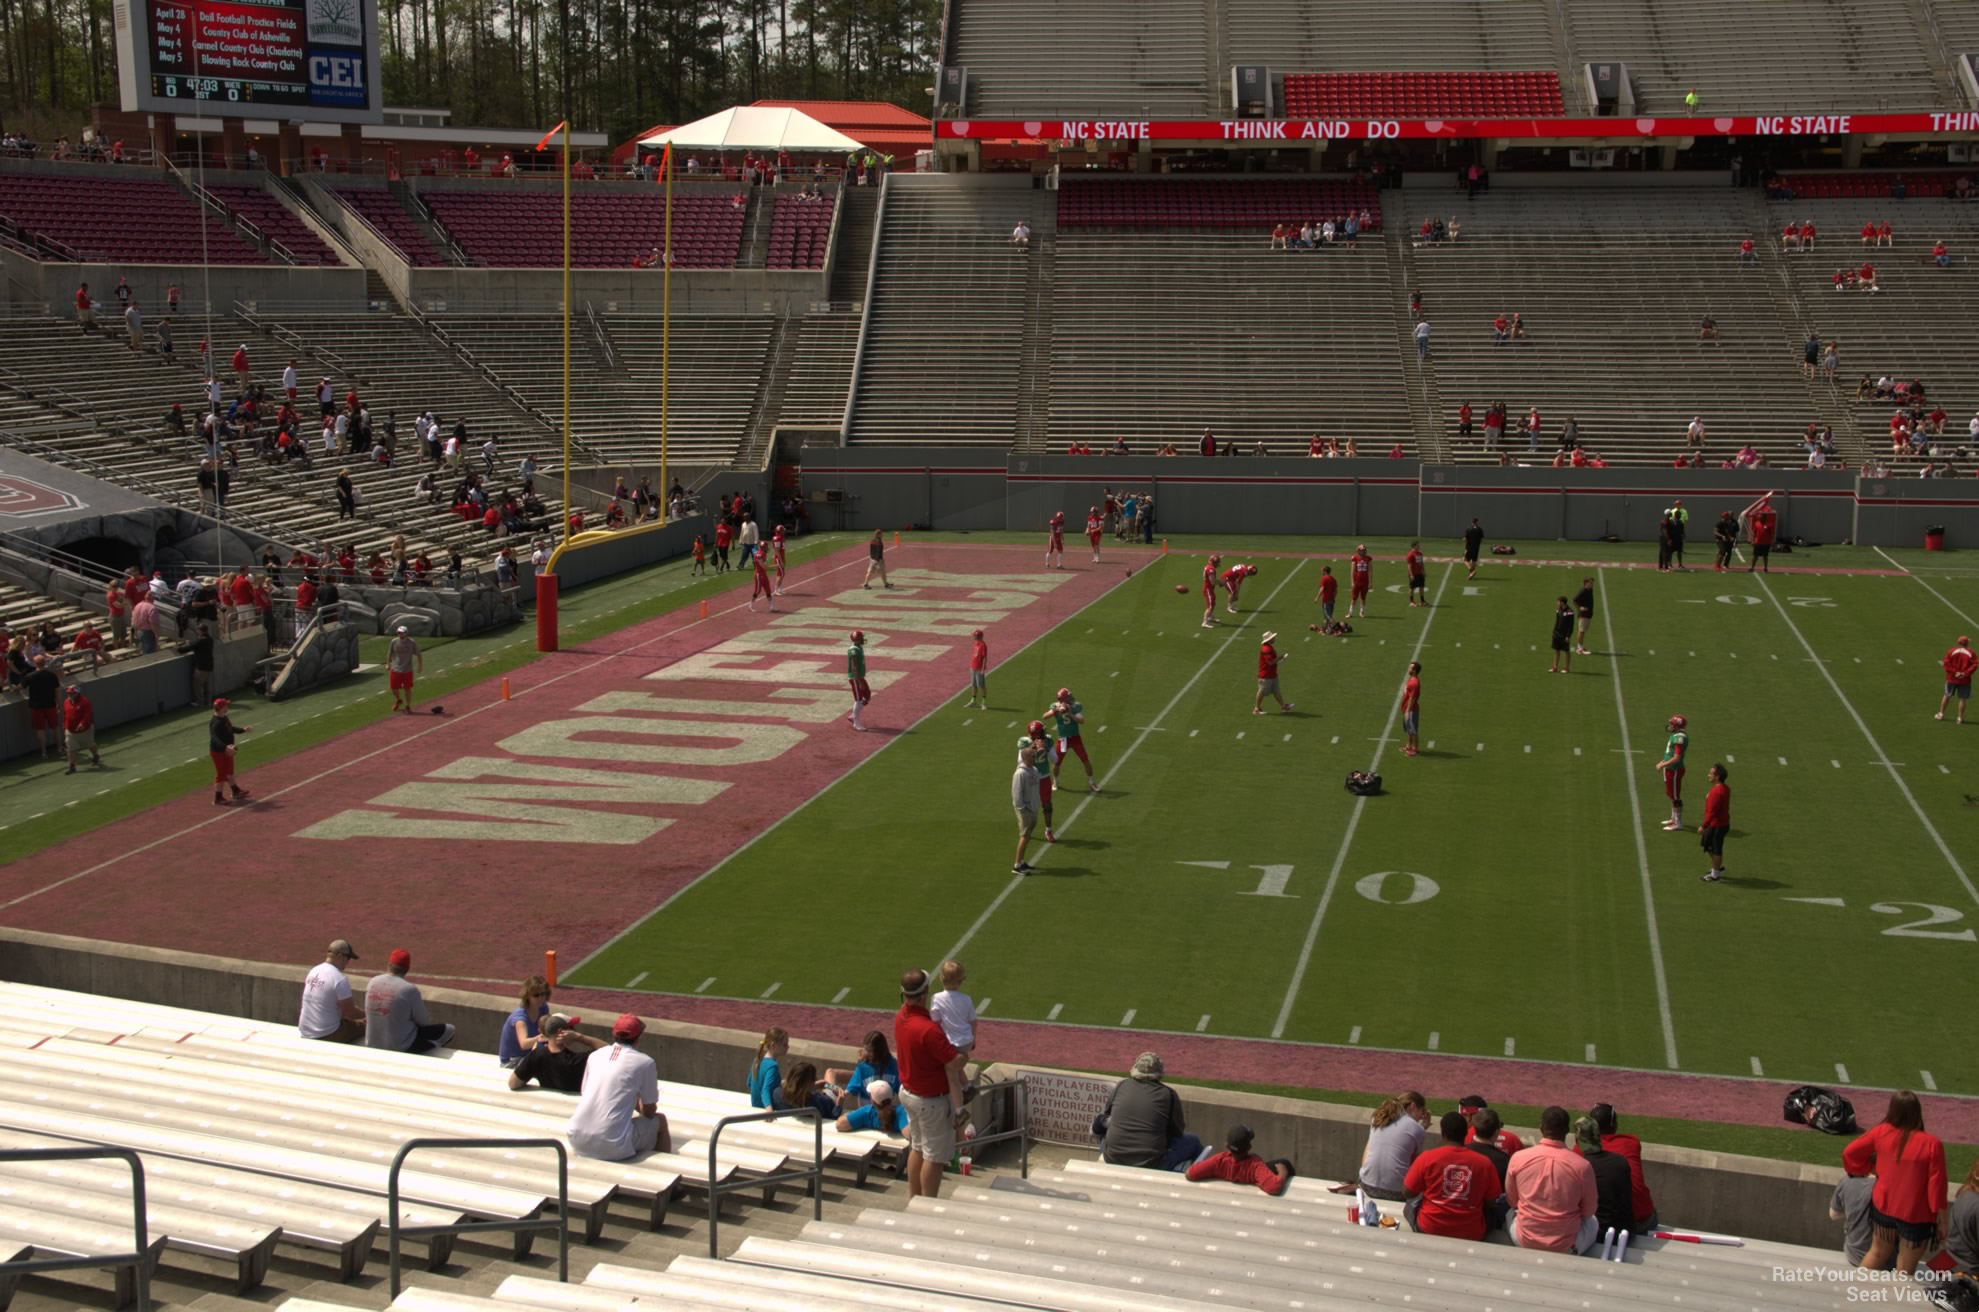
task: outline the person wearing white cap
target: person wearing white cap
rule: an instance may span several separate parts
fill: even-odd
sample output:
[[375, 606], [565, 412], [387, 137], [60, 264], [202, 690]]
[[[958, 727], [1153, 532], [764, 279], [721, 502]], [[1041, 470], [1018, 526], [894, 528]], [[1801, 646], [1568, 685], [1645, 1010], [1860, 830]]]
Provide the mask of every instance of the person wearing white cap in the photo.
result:
[[412, 702], [415, 672], [423, 672], [423, 655], [415, 638], [410, 635], [407, 626], [399, 625], [389, 646], [388, 663], [388, 679], [393, 698], [393, 710], [410, 714], [413, 709]]
[[893, 1136], [906, 1136], [908, 1127], [908, 1118], [904, 1108], [898, 1103], [893, 1087], [886, 1079], [874, 1078], [865, 1086], [866, 1104], [838, 1117], [835, 1128], [843, 1132], [874, 1130]]
[[1278, 703], [1282, 713], [1290, 713], [1295, 705], [1284, 700], [1279, 689], [1278, 665], [1285, 655], [1278, 652], [1274, 645], [1277, 634], [1274, 630], [1263, 633], [1259, 654], [1257, 684], [1252, 714], [1263, 715], [1262, 700], [1265, 695], [1271, 695]]
[[1012, 802], [1019, 831], [1012, 873], [1026, 876], [1033, 868], [1023, 859], [1037, 824], [1041, 803], [1038, 771], [1035, 767], [1038, 746], [1030, 736], [1018, 739], [1017, 763], [1012, 778]]

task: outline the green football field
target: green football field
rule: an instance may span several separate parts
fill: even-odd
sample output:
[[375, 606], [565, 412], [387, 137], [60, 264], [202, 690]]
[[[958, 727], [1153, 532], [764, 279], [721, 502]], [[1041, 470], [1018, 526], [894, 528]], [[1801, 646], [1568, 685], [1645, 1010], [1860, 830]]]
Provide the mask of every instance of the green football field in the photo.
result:
[[[1455, 562], [1431, 561], [1428, 609], [1406, 606], [1398, 560], [1377, 564], [1372, 615], [1344, 639], [1309, 634], [1321, 564], [1345, 577], [1345, 545], [1313, 556], [1264, 557], [1237, 616], [1199, 628], [1200, 555], [1170, 554], [993, 670], [988, 715], [953, 700], [580, 966], [565, 982], [616, 990], [643, 972], [642, 991], [890, 1009], [901, 963], [961, 956], [988, 1017], [1979, 1093], [1979, 1049], [1942, 1040], [1979, 952], [1979, 812], [1965, 790], [1979, 727], [1935, 722], [1944, 648], [1979, 622], [1979, 572], [1919, 553], [1827, 548], [1776, 562], [1837, 572], [1744, 574], [1682, 573], [1539, 560], [1640, 562], [1642, 547], [1529, 544], [1516, 564], [1489, 556], [1473, 582]], [[1010, 876], [1012, 727], [1037, 715], [1062, 683], [1079, 691], [1102, 795], [1065, 788], [1055, 807], [1059, 837], [1027, 880]], [[1696, 833], [1670, 833], [1657, 763], [1670, 714], [1690, 719], [1689, 825], [1701, 819], [1706, 764], [1724, 763], [1734, 795], [1725, 882], [1707, 885]], [[1596, 577], [1598, 618], [1570, 676], [1548, 675], [1552, 599]], [[1291, 715], [1250, 715], [1259, 634], [1278, 629]], [[1422, 756], [1400, 754], [1399, 684], [1411, 656], [1423, 662]], [[1341, 786], [1353, 767], [1379, 769], [1386, 791], [1361, 801]]]

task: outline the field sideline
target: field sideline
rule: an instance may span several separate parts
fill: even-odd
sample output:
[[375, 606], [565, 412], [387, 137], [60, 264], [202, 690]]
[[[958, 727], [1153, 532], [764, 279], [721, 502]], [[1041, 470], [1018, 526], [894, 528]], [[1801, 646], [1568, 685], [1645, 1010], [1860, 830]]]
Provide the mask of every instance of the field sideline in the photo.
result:
[[[1974, 840], [1961, 787], [1968, 751], [1959, 729], [1934, 723], [1937, 657], [1979, 604], [1969, 577], [1903, 578], [1899, 556], [1849, 551], [1848, 563], [1770, 577], [1486, 562], [1473, 584], [1447, 559], [1430, 566], [1431, 608], [1403, 605], [1398, 562], [1377, 565], [1374, 615], [1345, 640], [1309, 634], [1319, 559], [1268, 560], [1242, 611], [1211, 632], [1196, 627], [1199, 556], [1171, 553], [994, 671], [990, 715], [947, 707], [583, 964], [571, 983], [700, 997], [881, 1008], [900, 961], [966, 955], [979, 1004], [991, 1018], [1605, 1066], [1979, 1093], [1979, 1060], [1939, 1045], [1931, 1008], [1867, 1008], [1824, 986], [1830, 961], [1862, 980], [1954, 976], [1975, 950]], [[1085, 699], [1104, 793], [1058, 809], [1060, 838], [1028, 881], [1007, 875], [1009, 730], [1040, 711], [1061, 681]], [[1724, 885], [1704, 886], [1695, 834], [1669, 835], [1655, 762], [1667, 714], [1690, 715], [1696, 756], [1687, 820], [1697, 822], [1703, 763], [1721, 759], [1733, 777], [1735, 827]], [[1600, 580], [1595, 650], [1566, 678], [1545, 673], [1552, 596], [1575, 590], [1584, 571]], [[1292, 716], [1249, 716], [1257, 633], [1280, 628]], [[1395, 690], [1411, 653], [1425, 663], [1424, 756], [1396, 753]], [[804, 899], [804, 936], [787, 935], [788, 900], [757, 895], [797, 879], [827, 896]], [[1356, 801], [1339, 787], [1346, 769], [1372, 764], [1388, 778], [1384, 797]], [[1607, 550], [1546, 543], [1529, 551], [1596, 558]]]

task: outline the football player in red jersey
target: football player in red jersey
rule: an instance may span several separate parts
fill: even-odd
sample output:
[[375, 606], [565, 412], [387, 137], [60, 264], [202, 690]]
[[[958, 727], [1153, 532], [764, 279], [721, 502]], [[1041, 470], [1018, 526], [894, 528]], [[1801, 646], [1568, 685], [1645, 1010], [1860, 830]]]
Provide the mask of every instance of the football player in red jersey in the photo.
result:
[[1100, 562], [1100, 543], [1103, 530], [1103, 522], [1098, 507], [1090, 507], [1085, 529], [1092, 551], [1092, 561], [1096, 563]]
[[1372, 558], [1364, 544], [1358, 545], [1350, 560], [1350, 591], [1349, 618], [1356, 617], [1365, 618], [1367, 598], [1371, 582], [1371, 572]]
[[775, 582], [774, 596], [783, 596], [783, 586], [786, 570], [786, 551], [785, 532], [782, 525], [777, 525], [773, 531], [772, 542]]
[[1063, 568], [1065, 515], [1061, 511], [1054, 514], [1049, 522], [1049, 533], [1046, 560], [1047, 568]]
[[1246, 564], [1238, 564], [1220, 574], [1220, 581], [1229, 599], [1225, 610], [1234, 614], [1244, 580], [1258, 573], [1258, 567]]
[[1220, 555], [1212, 554], [1203, 570], [1202, 591], [1204, 606], [1202, 626], [1206, 628], [1213, 627], [1215, 623], [1214, 616], [1215, 594], [1218, 583], [1218, 571], [1220, 563]]
[[1414, 607], [1428, 605], [1426, 591], [1426, 560], [1418, 542], [1412, 542], [1405, 558], [1408, 577], [1409, 606]]

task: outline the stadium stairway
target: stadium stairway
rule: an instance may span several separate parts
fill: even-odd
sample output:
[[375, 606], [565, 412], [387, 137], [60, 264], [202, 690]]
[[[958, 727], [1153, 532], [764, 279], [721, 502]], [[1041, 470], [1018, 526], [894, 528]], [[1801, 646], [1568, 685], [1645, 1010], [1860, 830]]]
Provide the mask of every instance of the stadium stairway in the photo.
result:
[[857, 308], [863, 305], [872, 260], [880, 189], [872, 186], [862, 187], [853, 186], [840, 189], [838, 228], [827, 296], [834, 308]]
[[[1730, 189], [1558, 189], [1497, 187], [1473, 200], [1434, 189], [1405, 189], [1400, 226], [1413, 235], [1425, 219], [1458, 217], [1462, 235], [1457, 243], [1411, 246], [1408, 258], [1432, 328], [1432, 373], [1441, 398], [1438, 422], [1454, 461], [1496, 463], [1482, 443], [1484, 409], [1501, 400], [1509, 409], [1507, 446], [1520, 463], [1551, 463], [1565, 420], [1576, 419], [1583, 445], [1612, 464], [1670, 465], [1682, 451], [1692, 416], [1702, 416], [1708, 432], [1707, 461], [1720, 463], [1749, 441], [1773, 464], [1796, 469], [1805, 463], [1797, 432], [1821, 413], [1825, 398], [1798, 373], [1799, 327], [1767, 244], [1756, 267], [1739, 263], [1737, 245], [1763, 221], [1748, 194]], [[1492, 321], [1523, 313], [1528, 339], [1501, 345], [1493, 341]], [[1542, 415], [1542, 440], [1534, 453], [1518, 435], [1519, 420], [1535, 405]], [[1459, 440], [1455, 410], [1468, 400], [1475, 412], [1473, 437]], [[1700, 341], [1699, 323], [1707, 314], [1717, 321], [1718, 341]]]
[[[851, 413], [850, 440], [862, 443], [1010, 447], [1017, 433], [1026, 298], [1031, 260], [1051, 257], [1057, 220], [1051, 196], [1031, 189], [1029, 177], [891, 173], [884, 179], [872, 298], [867, 307]], [[1010, 246], [1009, 235], [1020, 218], [1030, 221], [1032, 234], [1029, 252]]]

